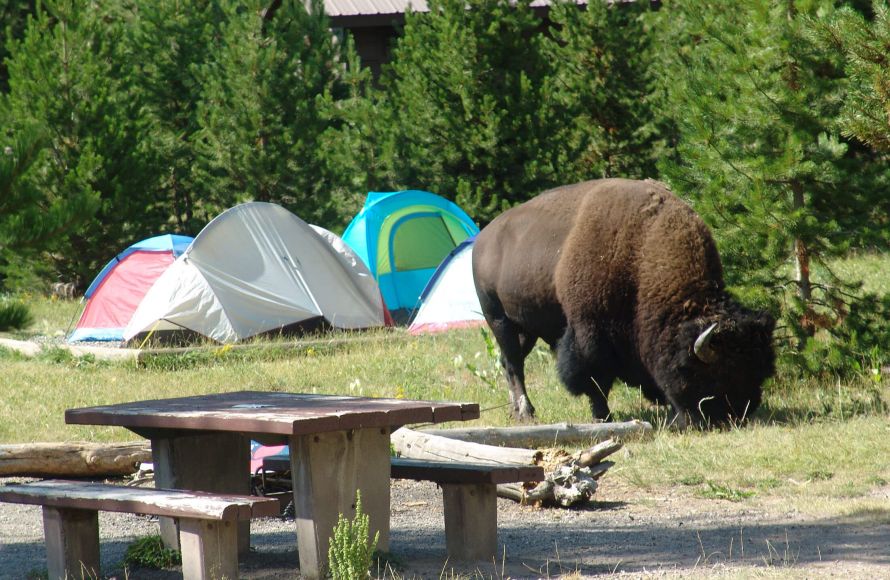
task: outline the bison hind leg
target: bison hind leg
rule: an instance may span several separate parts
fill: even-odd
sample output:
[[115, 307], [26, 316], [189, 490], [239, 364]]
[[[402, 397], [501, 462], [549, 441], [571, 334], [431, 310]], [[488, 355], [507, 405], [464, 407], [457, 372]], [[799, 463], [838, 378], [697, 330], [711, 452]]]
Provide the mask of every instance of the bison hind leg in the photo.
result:
[[517, 421], [528, 422], [533, 421], [535, 414], [535, 409], [528, 397], [525, 384], [524, 363], [525, 359], [536, 343], [538, 337], [526, 333], [516, 324], [506, 316], [499, 302], [490, 299], [485, 301], [483, 306], [489, 326], [501, 351], [500, 361], [503, 368], [508, 385], [513, 416]]
[[577, 396], [587, 395], [589, 399], [592, 415], [595, 419], [608, 420], [610, 413], [607, 399], [616, 375], [608, 371], [609, 366], [597, 353], [583, 352], [578, 342], [572, 326], [568, 326], [556, 349], [557, 367], [560, 378], [570, 393]]
[[534, 419], [536, 412], [527, 394], [525, 383], [524, 366], [524, 361], [535, 345], [537, 338], [524, 333], [518, 333], [518, 350], [511, 350], [509, 361], [504, 355], [505, 351], [502, 346], [501, 363], [505, 370], [510, 389], [510, 396], [513, 407], [514, 416], [518, 421], [528, 422]]

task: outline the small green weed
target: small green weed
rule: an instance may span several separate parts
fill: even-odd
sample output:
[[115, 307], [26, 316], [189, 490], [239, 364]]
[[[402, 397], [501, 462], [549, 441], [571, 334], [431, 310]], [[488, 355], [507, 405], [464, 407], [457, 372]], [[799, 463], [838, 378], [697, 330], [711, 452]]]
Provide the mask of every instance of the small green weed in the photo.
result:
[[329, 556], [330, 575], [335, 580], [354, 580], [368, 577], [374, 554], [379, 537], [379, 532], [375, 534], [373, 540], [369, 541], [369, 516], [363, 513], [362, 508], [360, 491], [356, 492], [356, 512], [353, 520], [349, 521], [341, 513], [334, 531], [334, 536], [330, 539]]
[[736, 489], [717, 483], [707, 482], [705, 488], [697, 491], [696, 495], [706, 499], [718, 499], [739, 502], [754, 496], [754, 492]]
[[169, 568], [173, 566], [181, 564], [181, 555], [179, 551], [165, 547], [160, 536], [156, 535], [142, 538], [128, 546], [124, 558], [125, 565], [129, 567], [135, 567], [159, 569]]
[[140, 361], [140, 365], [147, 370], [162, 372], [177, 372], [201, 367], [214, 365], [220, 363], [220, 356], [214, 357], [213, 353], [198, 350], [181, 353], [171, 354], [160, 354], [147, 356]]
[[30, 357], [16, 351], [8, 348], [0, 347], [0, 361], [27, 361]]
[[76, 356], [70, 351], [66, 349], [57, 347], [48, 347], [42, 349], [36, 358], [43, 362], [77, 368], [93, 367], [100, 366], [108, 366], [107, 361], [97, 361], [96, 357], [91, 354], [87, 354], [80, 356]]
[[826, 481], [831, 479], [834, 477], [834, 473], [830, 471], [818, 469], [810, 472], [807, 476], [809, 480], [816, 481]]
[[[474, 359], [477, 362], [466, 362], [464, 367], [468, 370], [475, 376], [492, 389], [498, 389], [498, 380], [501, 375], [500, 355], [500, 351], [492, 337], [491, 332], [485, 327], [481, 327], [480, 330], [485, 347], [485, 352], [476, 352]], [[456, 358], [456, 365], [463, 361]]]

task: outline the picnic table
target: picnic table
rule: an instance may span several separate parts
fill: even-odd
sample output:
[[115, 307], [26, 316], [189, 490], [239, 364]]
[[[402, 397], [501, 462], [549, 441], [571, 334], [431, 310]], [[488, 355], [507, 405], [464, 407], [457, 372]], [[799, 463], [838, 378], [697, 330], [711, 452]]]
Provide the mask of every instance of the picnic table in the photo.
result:
[[[378, 549], [389, 549], [390, 494], [390, 432], [406, 424], [471, 420], [479, 417], [479, 404], [274, 392], [244, 391], [142, 401], [67, 410], [64, 417], [67, 424], [121, 426], [150, 440], [157, 487], [223, 493], [250, 493], [247, 472], [251, 439], [267, 445], [289, 445], [298, 548], [301, 574], [309, 578], [321, 577], [326, 570], [329, 541], [340, 513], [352, 518], [357, 490], [361, 490], [363, 509], [369, 516], [371, 533], [379, 532]], [[177, 546], [179, 536], [173, 520], [161, 519], [161, 534], [167, 545]], [[249, 521], [239, 527], [239, 553], [249, 548]]]

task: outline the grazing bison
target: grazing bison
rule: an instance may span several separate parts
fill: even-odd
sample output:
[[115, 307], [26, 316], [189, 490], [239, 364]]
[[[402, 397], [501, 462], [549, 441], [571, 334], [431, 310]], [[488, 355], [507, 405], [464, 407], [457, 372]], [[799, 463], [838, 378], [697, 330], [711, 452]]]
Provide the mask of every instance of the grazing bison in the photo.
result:
[[607, 178], [553, 189], [500, 215], [477, 236], [473, 254], [473, 273], [483, 313], [499, 345], [516, 419], [531, 420], [535, 411], [525, 389], [524, 360], [540, 337], [555, 351], [560, 378], [573, 395], [588, 395], [594, 418], [608, 418], [607, 396], [615, 378], [640, 387], [648, 399], [671, 404], [674, 423], [684, 427], [688, 422], [717, 424], [752, 413], [761, 402], [761, 384], [775, 369], [771, 341], [774, 321], [768, 313], [750, 311], [731, 300], [725, 291], [720, 258], [708, 228], [691, 208], [658, 182]]

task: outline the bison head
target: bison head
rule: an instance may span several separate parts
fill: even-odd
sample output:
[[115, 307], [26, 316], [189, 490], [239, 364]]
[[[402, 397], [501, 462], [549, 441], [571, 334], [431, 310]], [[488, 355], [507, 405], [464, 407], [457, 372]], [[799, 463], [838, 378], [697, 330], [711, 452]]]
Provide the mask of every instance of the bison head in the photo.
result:
[[677, 409], [677, 423], [682, 426], [689, 422], [701, 425], [718, 425], [750, 416], [759, 406], [762, 396], [762, 384], [774, 371], [774, 356], [772, 337], [775, 321], [768, 313], [751, 311], [731, 302], [727, 302], [706, 316], [684, 322], [674, 337], [674, 351], [670, 361], [672, 380], [664, 382], [673, 392], [666, 393]]

